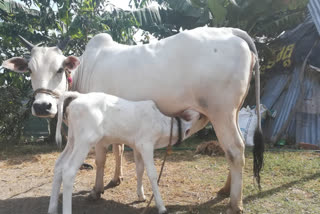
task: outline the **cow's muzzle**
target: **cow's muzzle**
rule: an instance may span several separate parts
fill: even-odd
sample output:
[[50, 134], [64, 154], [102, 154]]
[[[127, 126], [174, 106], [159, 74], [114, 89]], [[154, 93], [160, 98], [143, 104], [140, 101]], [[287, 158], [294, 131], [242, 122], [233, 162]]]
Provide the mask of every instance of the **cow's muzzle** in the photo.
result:
[[41, 94], [45, 94], [49, 95], [54, 99], [59, 99], [60, 94], [51, 90], [42, 88], [38, 88], [40, 89], [35, 90], [33, 96], [34, 102], [33, 100], [32, 111], [33, 115], [39, 117], [43, 117], [47, 118], [50, 117], [54, 117], [56, 113], [56, 107], [51, 103], [50, 99], [42, 100], [35, 100], [36, 95], [40, 93]]
[[34, 111], [37, 116], [47, 117], [51, 115], [51, 111], [52, 105], [51, 103], [34, 103], [33, 106]]

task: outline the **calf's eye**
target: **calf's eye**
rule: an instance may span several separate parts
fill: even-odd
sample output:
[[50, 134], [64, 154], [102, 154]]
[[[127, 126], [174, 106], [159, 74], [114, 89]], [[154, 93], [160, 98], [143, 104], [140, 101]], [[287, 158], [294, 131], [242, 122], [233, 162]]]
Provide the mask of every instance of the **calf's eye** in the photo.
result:
[[58, 68], [60, 69], [56, 72], [59, 73], [61, 73], [65, 70], [62, 68]]

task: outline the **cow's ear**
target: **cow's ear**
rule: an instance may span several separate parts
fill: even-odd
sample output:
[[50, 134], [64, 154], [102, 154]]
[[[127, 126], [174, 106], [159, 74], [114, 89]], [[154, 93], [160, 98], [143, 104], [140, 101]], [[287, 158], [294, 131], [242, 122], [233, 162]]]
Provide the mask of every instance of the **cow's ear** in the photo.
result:
[[69, 70], [73, 70], [77, 68], [78, 66], [79, 64], [80, 66], [80, 61], [77, 57], [73, 56], [70, 56], [66, 58], [63, 63], [63, 67], [69, 69]]
[[25, 59], [21, 57], [14, 57], [7, 60], [2, 63], [2, 67], [6, 68], [19, 73], [24, 73], [28, 71], [28, 61]]

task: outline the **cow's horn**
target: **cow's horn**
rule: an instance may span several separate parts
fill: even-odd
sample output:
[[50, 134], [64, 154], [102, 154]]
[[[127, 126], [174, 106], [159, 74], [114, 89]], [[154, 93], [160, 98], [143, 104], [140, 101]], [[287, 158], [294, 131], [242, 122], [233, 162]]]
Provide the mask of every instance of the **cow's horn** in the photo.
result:
[[70, 37], [69, 35], [68, 37], [67, 37], [63, 40], [57, 44], [57, 46], [60, 50], [64, 50], [66, 47], [71, 38]]
[[17, 36], [21, 39], [21, 40], [23, 44], [27, 47], [30, 52], [34, 46], [33, 44], [28, 41], [20, 35]]

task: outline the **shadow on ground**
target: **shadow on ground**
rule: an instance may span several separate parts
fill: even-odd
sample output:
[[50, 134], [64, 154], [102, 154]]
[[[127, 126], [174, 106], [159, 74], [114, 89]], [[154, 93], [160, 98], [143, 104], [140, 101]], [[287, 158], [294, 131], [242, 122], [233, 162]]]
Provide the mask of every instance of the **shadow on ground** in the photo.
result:
[[[76, 214], [140, 214], [145, 208], [136, 208], [132, 206], [136, 202], [132, 202], [128, 204], [124, 204], [110, 200], [100, 199], [97, 201], [89, 201], [86, 196], [73, 196], [73, 213]], [[0, 213], [7, 214], [46, 214], [47, 212], [49, 200], [49, 196], [44, 196], [42, 197], [31, 197], [21, 198], [2, 200], [0, 202]], [[166, 206], [170, 214], [171, 213], [193, 213], [194, 209], [198, 211], [195, 213], [220, 213], [227, 209], [222, 205], [213, 206], [225, 199], [217, 197], [203, 204], [190, 206], [188, 205], [172, 205]], [[154, 206], [148, 209], [147, 214], [158, 214], [157, 210]], [[62, 211], [61, 197], [60, 196], [59, 205], [59, 213], [63, 212]]]
[[318, 172], [314, 174], [309, 176], [306, 176], [298, 180], [295, 180], [277, 187], [264, 191], [262, 191], [259, 193], [252, 195], [250, 195], [244, 198], [243, 201], [244, 204], [248, 203], [257, 199], [267, 197], [290, 188], [296, 185], [308, 182], [310, 180], [316, 180], [320, 178], [320, 172]]

